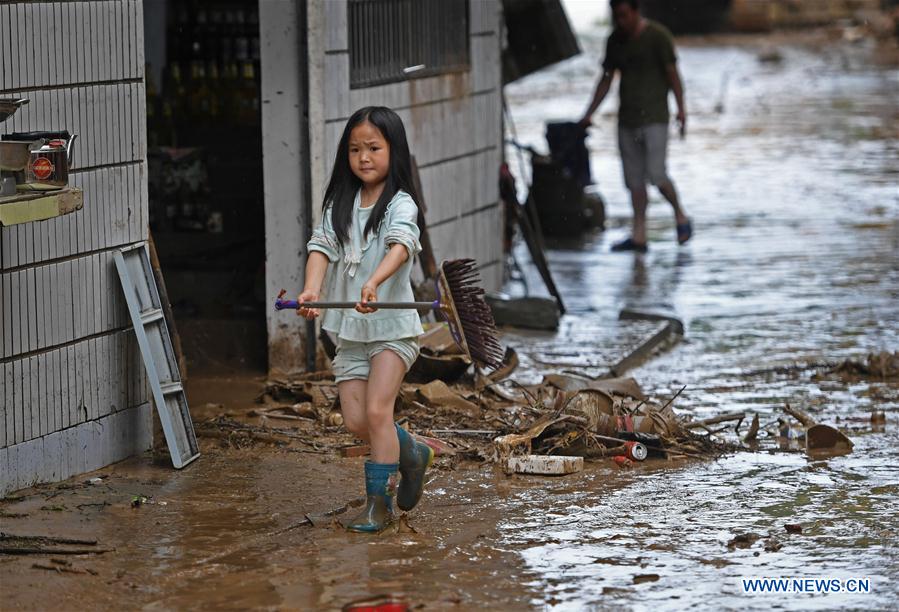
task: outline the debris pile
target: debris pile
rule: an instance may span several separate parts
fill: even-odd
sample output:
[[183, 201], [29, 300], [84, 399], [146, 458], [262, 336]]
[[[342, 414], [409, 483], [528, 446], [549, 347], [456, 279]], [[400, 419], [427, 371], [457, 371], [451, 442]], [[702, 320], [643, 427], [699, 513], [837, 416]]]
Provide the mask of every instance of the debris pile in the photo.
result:
[[[398, 422], [434, 448], [438, 456], [453, 456], [450, 466], [460, 459], [496, 462], [511, 472], [562, 474], [577, 471], [584, 461], [611, 460], [623, 467], [648, 459], [709, 458], [740, 450], [786, 450], [792, 452], [852, 452], [852, 442], [833, 427], [816, 423], [810, 416], [787, 405], [785, 412], [799, 421], [799, 425], [785, 417], [760, 426], [758, 415], [730, 412], [698, 420], [676, 414], [673, 404], [683, 389], [661, 402], [648, 397], [633, 378], [591, 378], [569, 374], [546, 374], [540, 383], [524, 385], [509, 377], [519, 365], [515, 350], [507, 349], [502, 366], [489, 374], [469, 373], [470, 360], [458, 352], [445, 325], [432, 327], [422, 338], [422, 358], [410, 372], [397, 397], [394, 413]], [[260, 443], [277, 444], [298, 452], [336, 453], [346, 457], [362, 456], [370, 450], [344, 430], [337, 387], [330, 372], [322, 371], [284, 380], [270, 380], [255, 406], [243, 415], [224, 415], [198, 425], [198, 434], [222, 439], [222, 444], [240, 447]], [[894, 355], [870, 356], [864, 370], [885, 376], [892, 371]]]
[[868, 354], [863, 361], [850, 359], [845, 360], [835, 367], [814, 376], [814, 380], [833, 379], [843, 380], [849, 382], [861, 380], [888, 381], [894, 381], [899, 380], [899, 351], [893, 352], [883, 351], [881, 352]]

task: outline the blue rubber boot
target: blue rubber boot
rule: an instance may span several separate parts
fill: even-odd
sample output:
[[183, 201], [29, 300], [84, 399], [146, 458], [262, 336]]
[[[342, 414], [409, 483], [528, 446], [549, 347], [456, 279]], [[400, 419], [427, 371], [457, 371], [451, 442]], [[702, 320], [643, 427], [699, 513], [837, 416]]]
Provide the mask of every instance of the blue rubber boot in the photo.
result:
[[399, 468], [401, 476], [397, 497], [397, 505], [404, 511], [408, 511], [414, 508], [422, 496], [425, 480], [425, 474], [434, 457], [434, 450], [427, 445], [416, 440], [405, 430], [398, 425], [396, 426], [400, 449]]
[[365, 508], [347, 525], [347, 529], [351, 531], [371, 533], [378, 533], [390, 525], [393, 520], [393, 499], [396, 494], [396, 488], [398, 464], [381, 464], [365, 461], [365, 475], [367, 502]]

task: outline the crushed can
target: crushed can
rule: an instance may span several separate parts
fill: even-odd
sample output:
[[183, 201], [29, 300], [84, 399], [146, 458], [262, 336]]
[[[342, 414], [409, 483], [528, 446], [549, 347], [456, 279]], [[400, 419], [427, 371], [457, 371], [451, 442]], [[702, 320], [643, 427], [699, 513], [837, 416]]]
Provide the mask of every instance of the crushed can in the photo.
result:
[[646, 459], [648, 454], [648, 451], [646, 446], [639, 442], [629, 441], [625, 443], [629, 459], [630, 458], [637, 461], [642, 461]]

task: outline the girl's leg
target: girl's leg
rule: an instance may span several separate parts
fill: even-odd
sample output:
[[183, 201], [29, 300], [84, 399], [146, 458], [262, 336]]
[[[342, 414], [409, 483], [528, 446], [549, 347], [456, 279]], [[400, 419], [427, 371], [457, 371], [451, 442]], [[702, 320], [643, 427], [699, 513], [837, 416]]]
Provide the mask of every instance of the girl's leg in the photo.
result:
[[367, 442], [369, 441], [369, 427], [366, 415], [366, 397], [367, 381], [359, 379], [350, 379], [337, 384], [344, 424], [348, 430], [359, 438]]
[[376, 463], [391, 464], [399, 462], [399, 444], [394, 422], [394, 403], [406, 372], [406, 366], [401, 357], [391, 350], [387, 349], [379, 352], [371, 358], [371, 369], [366, 391], [366, 410], [372, 461]]

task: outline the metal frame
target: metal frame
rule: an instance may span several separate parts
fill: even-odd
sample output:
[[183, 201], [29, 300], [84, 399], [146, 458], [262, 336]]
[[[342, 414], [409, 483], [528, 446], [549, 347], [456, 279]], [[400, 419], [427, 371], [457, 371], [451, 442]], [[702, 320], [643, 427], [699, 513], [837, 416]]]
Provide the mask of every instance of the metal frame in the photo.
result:
[[185, 393], [181, 381], [180, 371], [164, 316], [158, 291], [150, 265], [148, 247], [146, 241], [114, 252], [114, 259], [149, 381], [153, 397], [174, 466], [179, 469], [189, 464], [200, 455]]

